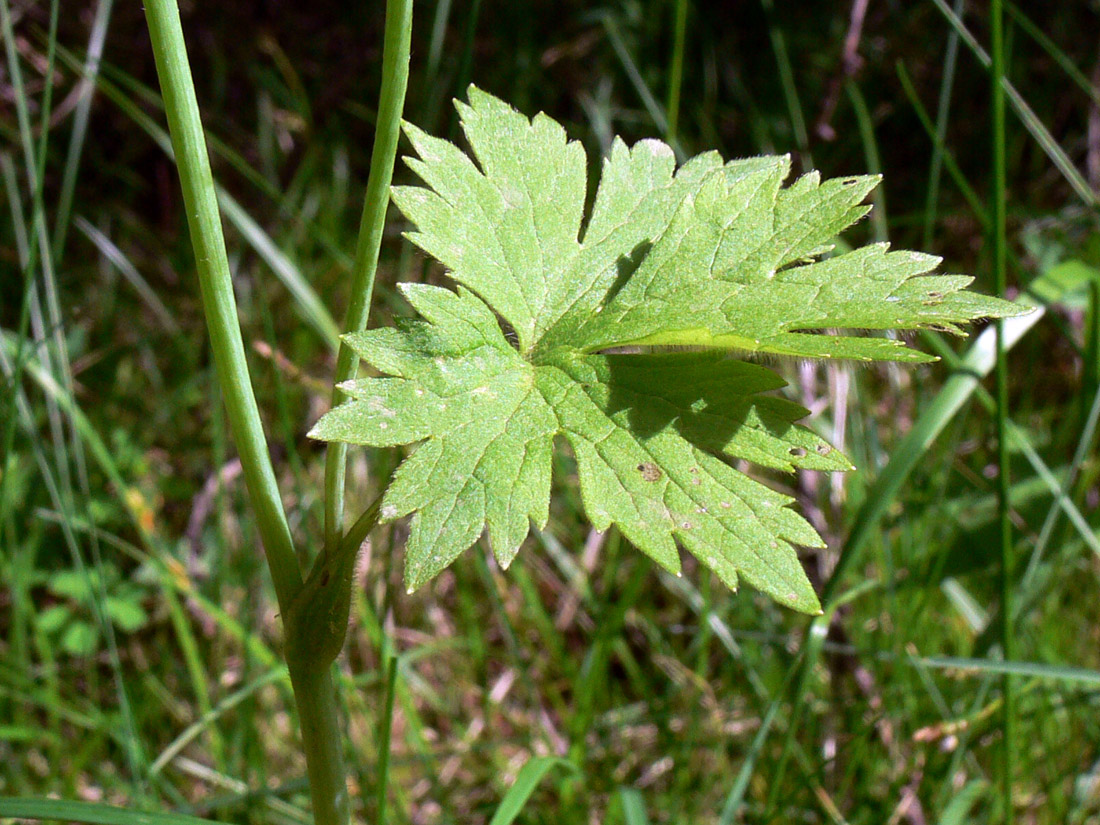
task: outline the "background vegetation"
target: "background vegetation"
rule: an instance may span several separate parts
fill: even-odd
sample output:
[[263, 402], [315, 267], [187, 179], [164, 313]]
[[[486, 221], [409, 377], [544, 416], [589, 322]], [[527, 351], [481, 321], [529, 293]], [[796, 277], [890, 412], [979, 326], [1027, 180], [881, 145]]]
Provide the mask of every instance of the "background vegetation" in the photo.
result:
[[[1008, 149], [1010, 284], [1048, 305], [1010, 352], [1017, 662], [1001, 665], [994, 439], [988, 394], [946, 362], [922, 368], [784, 365], [791, 396], [813, 410], [811, 425], [843, 447], [861, 470], [845, 476], [778, 477], [831, 544], [804, 562], [822, 585], [846, 553], [827, 639], [807, 639], [808, 620], [746, 590], [732, 595], [688, 558], [682, 581], [583, 522], [575, 480], [557, 484], [549, 533], [533, 536], [507, 575], [478, 549], [412, 597], [400, 587], [402, 528], [380, 534], [362, 562], [347, 653], [340, 661], [358, 820], [376, 822], [380, 757], [388, 734], [393, 751], [384, 790], [390, 823], [483, 823], [532, 755], [560, 754], [580, 770], [551, 772], [519, 817], [528, 823], [1000, 822], [1001, 673], [1019, 673], [1013, 804], [1019, 822], [1083, 823], [1100, 821], [1100, 462], [1092, 444], [1098, 411], [1097, 304], [1100, 297], [1100, 5], [1078, 2], [1007, 13]], [[6, 59], [0, 72], [0, 375], [0, 795], [48, 795], [190, 812], [234, 822], [309, 822], [275, 607], [212, 373], [174, 169], [168, 156], [141, 3], [0, 0]], [[427, 0], [417, 5], [407, 118], [432, 133], [458, 138], [450, 100], [472, 81], [530, 113], [548, 111], [598, 158], [612, 137], [665, 136], [686, 156], [713, 147], [727, 157], [792, 151], [796, 167], [836, 175], [883, 171], [874, 214], [851, 234], [934, 252], [992, 292], [987, 236], [991, 140], [984, 4], [954, 3], [965, 29], [941, 1], [773, 4], [637, 0], [604, 4]], [[184, 19], [225, 211], [243, 324], [293, 527], [299, 537], [321, 536], [322, 450], [303, 436], [324, 409], [368, 162], [380, 69], [381, 3], [241, 1], [185, 5]], [[402, 240], [396, 219], [385, 241], [374, 326], [404, 311], [391, 285], [440, 275]], [[361, 509], [398, 455], [355, 452], [350, 512]], [[388, 651], [398, 653], [392, 729], [383, 724]], [[906, 436], [940, 426], [936, 439]]]

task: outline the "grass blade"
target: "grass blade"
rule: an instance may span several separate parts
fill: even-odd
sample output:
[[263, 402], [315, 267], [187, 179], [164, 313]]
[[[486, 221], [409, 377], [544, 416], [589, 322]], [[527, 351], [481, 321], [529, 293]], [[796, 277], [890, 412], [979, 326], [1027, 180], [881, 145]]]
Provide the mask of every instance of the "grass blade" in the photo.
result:
[[643, 796], [636, 788], [619, 788], [619, 798], [622, 809], [625, 825], [650, 825], [650, 821], [646, 812]]
[[81, 215], [77, 215], [72, 219], [76, 227], [122, 275], [167, 330], [174, 335], [179, 333], [180, 329], [174, 317], [170, 311], [134, 265], [108, 236]]
[[490, 821], [490, 825], [511, 825], [519, 814], [537, 787], [550, 770], [558, 766], [569, 772], [576, 772], [576, 767], [569, 761], [560, 757], [548, 756], [541, 756], [530, 759], [519, 772], [514, 783], [505, 795]]
[[339, 328], [316, 292], [306, 279], [301, 271], [247, 212], [223, 187], [217, 187], [218, 203], [227, 220], [236, 227], [246, 241], [260, 256], [294, 297], [304, 317], [330, 347], [334, 349], [339, 345]]
[[149, 775], [156, 775], [185, 748], [223, 715], [251, 696], [260, 689], [271, 683], [288, 679], [286, 667], [278, 666], [244, 686], [223, 700], [214, 708], [183, 730], [161, 753], [149, 766]]
[[1061, 665], [1049, 665], [1037, 662], [932, 656], [913, 659], [911, 663], [927, 667], [966, 673], [989, 673], [1003, 675], [1023, 676], [1064, 682], [1093, 688], [1100, 687], [1100, 672], [1084, 668]]
[[211, 825], [215, 821], [174, 813], [142, 812], [100, 803], [80, 802], [64, 800], [21, 798], [0, 798], [0, 817], [39, 820], [52, 820], [83, 823], [90, 825]]
[[391, 655], [387, 666], [386, 687], [384, 703], [384, 713], [381, 725], [381, 736], [379, 746], [379, 765], [377, 781], [377, 820], [380, 825], [385, 825], [386, 819], [386, 806], [392, 734], [394, 702], [396, 694], [396, 681], [398, 673], [398, 657]]
[[[1016, 659], [1015, 610], [1015, 565], [1012, 524], [1010, 518], [1010, 462], [1008, 448], [1008, 373], [1005, 324], [999, 319], [995, 324], [996, 338], [996, 388], [997, 490], [1000, 543], [1000, 632], [1003, 657], [1007, 660]], [[1003, 18], [1003, 0], [993, 0], [990, 10], [992, 37], [991, 49], [992, 113], [992, 169], [993, 183], [991, 216], [992, 220], [992, 265], [996, 295], [1005, 296], [1007, 284], [1007, 228], [1006, 223], [1007, 193], [1005, 99], [1005, 52]], [[1005, 672], [1002, 683], [1003, 698], [1002, 739], [1000, 751], [1002, 804], [1004, 821], [1008, 825], [1016, 821], [1012, 797], [1017, 749], [1016, 690], [1012, 675]]]
[[963, 825], [970, 821], [969, 814], [988, 789], [988, 784], [982, 780], [972, 780], [964, 786], [945, 808], [939, 821], [941, 825]]
[[[339, 327], [303, 273], [279, 247], [271, 237], [222, 186], [214, 182], [218, 204], [227, 221], [235, 227], [242, 237], [265, 262], [296, 300], [296, 305], [303, 317], [330, 347], [335, 348], [339, 338]], [[169, 135], [165, 129], [128, 98], [123, 90], [100, 75], [96, 80], [96, 87], [149, 136], [174, 163], [176, 159]], [[231, 153], [222, 152], [234, 166], [267, 194], [273, 194], [271, 190], [256, 180], [253, 171], [245, 166], [243, 160]], [[158, 96], [140, 86], [133, 93], [157, 108], [163, 108]], [[75, 58], [62, 49], [61, 58], [71, 65], [75, 63]], [[219, 144], [212, 137], [206, 136], [207, 142], [215, 147]], [[326, 238], [320, 237], [321, 243], [330, 248]]]
[[668, 127], [666, 138], [670, 144], [674, 144], [677, 138], [681, 97], [688, 7], [688, 0], [676, 0], [674, 24], [673, 49], [669, 71], [669, 85], [666, 110], [667, 110]]
[[74, 111], [72, 128], [63, 172], [55, 217], [52, 247], [54, 257], [60, 260], [63, 253], [72, 207], [72, 203], [80, 161], [86, 136], [95, 87], [113, 6], [113, 0], [101, 0], [96, 9], [80, 79], [80, 96]]
[[[1100, 206], [1100, 196], [1094, 191], [1019, 92], [1005, 77], [1001, 76], [998, 85], [1002, 88], [1007, 99], [1028, 131], [1039, 144], [1073, 189], [1085, 204], [1094, 208]], [[992, 60], [988, 53], [983, 49], [963, 22], [943, 0], [932, 0], [982, 65], [988, 70], [992, 68]]]

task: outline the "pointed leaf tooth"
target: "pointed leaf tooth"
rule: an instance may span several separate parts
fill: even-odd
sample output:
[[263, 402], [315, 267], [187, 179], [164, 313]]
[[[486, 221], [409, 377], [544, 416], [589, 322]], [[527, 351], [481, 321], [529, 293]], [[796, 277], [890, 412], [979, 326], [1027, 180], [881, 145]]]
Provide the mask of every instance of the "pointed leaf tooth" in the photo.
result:
[[796, 178], [792, 184], [787, 189], [786, 193], [788, 197], [793, 198], [804, 195], [820, 186], [821, 176], [819, 170], [810, 170], [810, 171]]
[[736, 159], [727, 162], [724, 166], [727, 183], [731, 184], [746, 176], [756, 174], [763, 169], [775, 168], [778, 172], [780, 181], [786, 180], [790, 173], [791, 163], [791, 158], [789, 154], [775, 156], [764, 156]]
[[939, 275], [941, 276], [927, 276], [911, 278], [900, 285], [893, 291], [892, 296], [902, 300], [913, 299], [933, 303], [940, 302], [945, 296], [963, 289], [973, 281], [973, 277], [963, 276]]
[[459, 336], [463, 342], [471, 345], [480, 343], [503, 344], [504, 340], [498, 320], [487, 304], [471, 291], [459, 286], [457, 292], [433, 285], [416, 283], [404, 283], [399, 285], [400, 291], [419, 314], [436, 326], [447, 329], [452, 336]]

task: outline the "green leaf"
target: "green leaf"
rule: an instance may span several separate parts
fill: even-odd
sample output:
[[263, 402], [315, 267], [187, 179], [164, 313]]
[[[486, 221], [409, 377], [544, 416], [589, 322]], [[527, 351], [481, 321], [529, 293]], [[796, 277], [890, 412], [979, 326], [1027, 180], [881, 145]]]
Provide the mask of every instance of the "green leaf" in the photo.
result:
[[60, 643], [63, 650], [74, 656], [90, 656], [96, 651], [98, 640], [98, 631], [93, 625], [75, 619], [66, 625], [61, 637]]
[[[823, 547], [814, 529], [789, 506], [793, 501], [733, 467], [735, 459], [783, 471], [852, 469], [848, 459], [798, 422], [808, 411], [771, 393], [785, 384], [771, 370], [730, 357], [741, 352], [854, 359], [934, 360], [895, 339], [856, 335], [855, 330], [935, 328], [961, 334], [958, 324], [980, 317], [1020, 314], [1013, 304], [964, 291], [968, 277], [931, 274], [938, 258], [876, 245], [828, 258], [835, 236], [868, 212], [862, 200], [878, 181], [867, 176], [823, 181], [813, 172], [784, 187], [791, 166], [787, 156], [724, 161], [715, 153], [700, 154], [677, 169], [671, 148], [658, 141], [613, 142], [589, 216], [585, 219], [586, 163], [582, 148], [545, 114], [529, 120], [503, 102], [471, 86], [468, 104], [457, 103], [471, 154], [408, 125], [405, 129], [419, 157], [407, 161], [428, 187], [394, 187], [392, 198], [417, 228], [408, 237], [445, 265], [458, 291], [428, 285], [401, 285], [420, 318], [345, 337], [351, 347], [380, 374], [343, 385], [351, 400], [324, 415], [310, 434], [318, 439], [374, 446], [418, 445], [398, 470], [381, 503], [382, 522], [413, 514], [405, 579], [410, 591], [432, 579], [485, 532], [502, 567], [511, 563], [533, 522], [542, 529], [548, 518], [553, 442], [561, 435], [575, 454], [584, 508], [595, 528], [617, 527], [631, 542], [671, 572], [679, 573], [679, 544], [735, 589], [741, 577], [779, 601], [803, 612], [818, 612], [818, 601], [797, 559], [797, 546]], [[690, 352], [653, 351], [670, 345], [692, 347]]]
[[0, 818], [12, 818], [87, 823], [91, 825], [219, 825], [215, 821], [171, 812], [146, 812], [112, 806], [108, 804], [39, 798], [10, 798], [0, 798]]
[[634, 788], [626, 787], [620, 787], [618, 793], [619, 800], [623, 815], [623, 819], [626, 825], [649, 825], [650, 821], [646, 812], [645, 804], [641, 792]]
[[92, 587], [98, 586], [98, 573], [94, 570], [83, 572], [72, 570], [62, 570], [51, 575], [48, 584], [48, 588], [54, 595], [68, 598], [74, 601], [81, 602], [90, 601], [92, 594]]
[[552, 439], [559, 427], [553, 409], [535, 386], [535, 370], [507, 341], [493, 313], [467, 289], [456, 294], [439, 287], [405, 284], [402, 291], [428, 323], [412, 322], [399, 329], [378, 330], [347, 336], [348, 343], [364, 358], [397, 378], [365, 378], [343, 385], [352, 400], [327, 414], [313, 430], [313, 437], [376, 446], [406, 444], [429, 439], [400, 466], [382, 501], [381, 516], [385, 522], [416, 512], [407, 549], [406, 582], [411, 590], [430, 580], [470, 546], [487, 525], [491, 544], [502, 565], [508, 566], [527, 534], [531, 518], [544, 527], [548, 517]]
[[545, 777], [553, 768], [557, 767], [568, 773], [577, 773], [577, 768], [573, 763], [561, 757], [547, 756], [536, 756], [528, 760], [520, 770], [513, 785], [509, 788], [490, 821], [490, 825], [511, 825], [522, 811], [531, 796]]
[[67, 605], [53, 605], [38, 612], [36, 618], [38, 629], [47, 634], [53, 634], [59, 632], [72, 616], [72, 612]]
[[120, 598], [108, 596], [105, 601], [104, 608], [108, 616], [117, 627], [124, 632], [129, 633], [137, 632], [146, 626], [148, 622], [148, 616], [136, 598]]

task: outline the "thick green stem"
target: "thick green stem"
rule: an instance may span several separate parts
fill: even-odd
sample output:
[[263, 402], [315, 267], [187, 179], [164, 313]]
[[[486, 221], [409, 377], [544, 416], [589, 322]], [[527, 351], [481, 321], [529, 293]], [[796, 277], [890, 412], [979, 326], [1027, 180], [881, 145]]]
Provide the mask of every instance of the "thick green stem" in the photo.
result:
[[[398, 141], [409, 71], [412, 11], [412, 0], [389, 0], [387, 4], [383, 56], [383, 75], [372, 157], [358, 239], [349, 307], [344, 328], [347, 333], [364, 330], [368, 320]], [[334, 551], [342, 536], [347, 444], [331, 443], [327, 447], [325, 479], [325, 553]], [[333, 407], [345, 400], [340, 384], [355, 377], [359, 358], [345, 343], [341, 343], [338, 354], [332, 401]]]
[[180, 180], [218, 381], [221, 387], [233, 436], [240, 456], [244, 476], [281, 609], [287, 607], [303, 583], [276, 482], [246, 362], [213, 179], [191, 74], [176, 0], [146, 0], [146, 14]]
[[[217, 375], [281, 609], [286, 616], [303, 585], [252, 388], [239, 325], [215, 191], [176, 0], [146, 0], [148, 23], [181, 183]], [[345, 825], [349, 818], [347, 787], [334, 687], [329, 667], [302, 660], [289, 649], [288, 663], [301, 725], [316, 825]]]
[[338, 717], [335, 691], [331, 666], [316, 667], [312, 665], [288, 661], [289, 670], [300, 722], [303, 747], [306, 760], [313, 814], [315, 825], [347, 825], [350, 816], [343, 748], [343, 739]]

